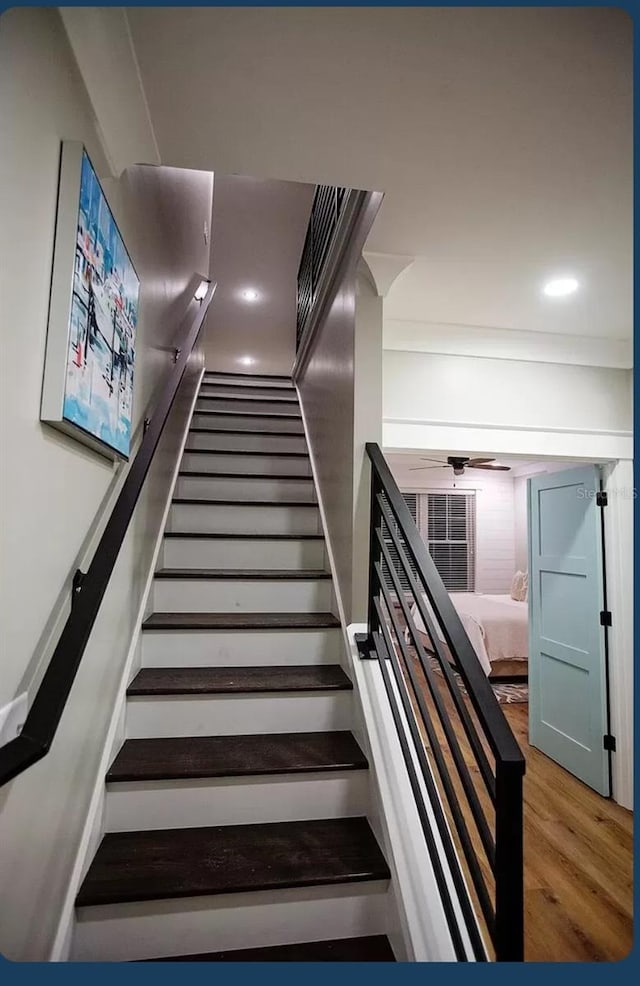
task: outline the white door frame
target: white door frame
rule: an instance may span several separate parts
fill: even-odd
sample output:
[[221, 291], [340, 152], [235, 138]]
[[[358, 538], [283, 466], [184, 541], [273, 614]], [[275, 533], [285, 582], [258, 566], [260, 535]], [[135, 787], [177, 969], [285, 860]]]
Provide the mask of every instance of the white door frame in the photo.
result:
[[606, 572], [608, 607], [612, 614], [612, 626], [609, 632], [609, 653], [611, 720], [612, 733], [616, 739], [616, 751], [612, 756], [612, 787], [614, 800], [626, 808], [633, 809], [633, 578], [633, 435], [629, 432], [584, 431], [556, 428], [546, 430], [442, 421], [385, 419], [383, 425], [383, 446], [385, 451], [410, 452], [463, 450], [474, 455], [518, 455], [529, 458], [569, 460], [604, 464], [603, 477], [608, 496], [608, 505], [605, 509]]

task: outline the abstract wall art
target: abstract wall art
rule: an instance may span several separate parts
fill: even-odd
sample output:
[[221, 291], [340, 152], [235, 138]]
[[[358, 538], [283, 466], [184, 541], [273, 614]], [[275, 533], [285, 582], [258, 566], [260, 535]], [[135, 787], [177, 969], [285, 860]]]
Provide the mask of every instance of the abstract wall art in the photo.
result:
[[66, 141], [62, 144], [51, 295], [40, 420], [62, 430], [109, 457], [128, 458], [131, 438], [136, 333], [140, 282], [90, 159], [81, 143]]

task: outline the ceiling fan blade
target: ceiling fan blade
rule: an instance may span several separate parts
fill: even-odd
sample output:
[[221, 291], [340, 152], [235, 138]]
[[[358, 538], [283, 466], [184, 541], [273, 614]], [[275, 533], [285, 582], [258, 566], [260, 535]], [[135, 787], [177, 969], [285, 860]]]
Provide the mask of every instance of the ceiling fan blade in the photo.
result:
[[439, 463], [442, 465], [447, 465], [448, 463], [446, 461], [440, 460], [430, 457], [426, 457], [420, 456], [421, 461], [427, 461]]
[[467, 464], [470, 466], [475, 466], [481, 464], [495, 462], [495, 458], [491, 457], [491, 458], [470, 458]]
[[481, 469], [491, 471], [510, 471], [511, 467], [504, 465], [495, 465], [488, 463], [484, 464], [479, 464], [473, 465], [469, 464], [470, 468]]
[[442, 463], [438, 466], [414, 467], [410, 467], [408, 471], [419, 471], [433, 469], [443, 468], [447, 468], [447, 463]]

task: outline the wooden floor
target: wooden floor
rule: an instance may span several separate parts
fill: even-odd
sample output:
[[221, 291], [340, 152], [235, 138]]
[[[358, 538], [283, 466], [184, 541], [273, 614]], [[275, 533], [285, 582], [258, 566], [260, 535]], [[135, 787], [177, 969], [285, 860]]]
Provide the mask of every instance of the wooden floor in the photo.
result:
[[[628, 955], [632, 946], [632, 814], [612, 801], [601, 797], [550, 759], [528, 744], [528, 706], [524, 704], [506, 704], [501, 706], [527, 760], [524, 784], [525, 896], [525, 960], [530, 961], [617, 961]], [[455, 728], [456, 737], [472, 775], [479, 781], [478, 772], [444, 681], [439, 678], [439, 690]], [[450, 772], [454, 776], [455, 769], [419, 664], [415, 659], [413, 664]], [[492, 819], [492, 809], [483, 787], [478, 782], [477, 790], [487, 818]], [[465, 815], [477, 852], [481, 853], [470, 811], [466, 808]], [[481, 856], [480, 863], [488, 886], [492, 891], [492, 874]], [[467, 807], [459, 784], [455, 783], [461, 805]]]
[[527, 769], [524, 782], [525, 816], [525, 958], [529, 961], [617, 961], [628, 955], [632, 946], [632, 814], [615, 803], [601, 797], [528, 743], [528, 706], [515, 704], [502, 707], [526, 757]]

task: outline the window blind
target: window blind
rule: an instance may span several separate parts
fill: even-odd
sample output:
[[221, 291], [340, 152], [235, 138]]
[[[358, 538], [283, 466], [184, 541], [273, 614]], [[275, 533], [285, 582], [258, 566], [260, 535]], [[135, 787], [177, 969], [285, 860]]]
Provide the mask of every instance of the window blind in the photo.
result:
[[422, 515], [419, 524], [420, 532], [427, 546], [447, 591], [475, 591], [475, 494], [471, 492], [430, 492], [421, 496]]
[[[475, 590], [475, 493], [471, 491], [459, 492], [433, 492], [423, 494], [402, 493], [405, 501], [447, 590], [471, 592]], [[409, 583], [401, 564], [397, 550], [393, 544], [385, 521], [382, 522], [383, 536], [402, 589], [409, 590]], [[394, 587], [386, 566], [383, 560], [383, 573], [387, 587], [393, 592]], [[412, 574], [416, 574], [414, 565], [410, 562]], [[398, 531], [394, 521], [394, 533]]]
[[[404, 590], [409, 590], [409, 582], [404, 571], [397, 549], [392, 542], [386, 522], [383, 520], [382, 527], [383, 537], [401, 585]], [[402, 495], [409, 509], [412, 518], [417, 524], [418, 514], [418, 494], [412, 493], [403, 493]], [[382, 568], [386, 585], [390, 591], [394, 591], [393, 583], [383, 558]], [[412, 563], [408, 551], [406, 551], [411, 567], [411, 571], [415, 575], [415, 568]], [[398, 526], [393, 518], [394, 533], [398, 534]], [[383, 498], [388, 507], [388, 502], [383, 493]]]

